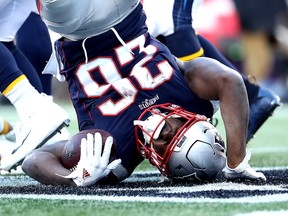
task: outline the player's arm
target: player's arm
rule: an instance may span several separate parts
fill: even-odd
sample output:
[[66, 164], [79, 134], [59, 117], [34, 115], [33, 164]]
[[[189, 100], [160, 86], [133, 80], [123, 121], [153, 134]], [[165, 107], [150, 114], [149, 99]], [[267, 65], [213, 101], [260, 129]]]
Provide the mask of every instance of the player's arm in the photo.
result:
[[105, 177], [122, 162], [120, 159], [115, 160], [109, 163], [109, 160], [113, 143], [113, 139], [111, 136], [106, 139], [104, 147], [102, 145], [102, 136], [99, 132], [94, 134], [88, 133], [86, 138], [81, 138], [80, 153], [80, 158], [75, 169], [71, 171], [63, 166], [61, 162], [62, 154], [64, 148], [67, 141], [63, 141], [36, 149], [36, 150], [26, 157], [22, 165], [22, 169], [27, 175], [43, 184], [54, 185], [88, 186], [93, 185]]
[[58, 173], [63, 175], [67, 175], [71, 173], [71, 171], [63, 166], [60, 161], [62, 151], [67, 141], [61, 141], [54, 144], [48, 145], [35, 150], [29, 155], [25, 159], [22, 165], [23, 171], [29, 176], [39, 182], [43, 184], [50, 185], [67, 185], [76, 186], [72, 179], [62, 178], [54, 173]]
[[245, 86], [240, 74], [215, 60], [205, 57], [201, 57], [185, 63], [177, 60], [179, 67], [183, 71], [185, 78], [193, 92], [194, 92], [201, 98], [209, 100], [220, 100], [220, 109], [224, 124], [226, 133], [227, 153], [227, 164], [226, 169], [230, 169], [231, 173], [236, 172], [232, 177], [236, 177], [254, 179], [260, 178], [265, 180], [264, 174], [257, 173], [249, 166], [248, 161], [250, 158], [250, 153], [246, 154], [246, 136], [249, 118], [249, 108], [247, 94]]
[[184, 73], [185, 78], [188, 83], [191, 90], [201, 98], [209, 100], [219, 100], [221, 113], [225, 127], [227, 143], [227, 154], [228, 164], [230, 168], [234, 168], [243, 161], [245, 156], [246, 142], [246, 134], [248, 122], [249, 108], [246, 90], [242, 79], [239, 74], [215, 60], [208, 58], [201, 57], [188, 62], [177, 63], [181, 65], [181, 69]]

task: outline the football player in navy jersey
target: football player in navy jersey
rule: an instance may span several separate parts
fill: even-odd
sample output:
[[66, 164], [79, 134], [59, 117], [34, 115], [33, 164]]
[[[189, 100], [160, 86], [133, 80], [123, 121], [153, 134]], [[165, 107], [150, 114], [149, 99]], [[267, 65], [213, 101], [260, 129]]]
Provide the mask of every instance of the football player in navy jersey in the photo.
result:
[[[237, 71], [236, 67], [229, 62], [209, 41], [195, 31], [193, 24], [193, 15], [201, 4], [203, 0], [171, 0], [165, 1], [165, 7], [161, 7], [164, 3], [160, 0], [141, 0], [142, 3], [147, 16], [147, 25], [151, 34], [167, 46], [173, 55], [184, 61], [192, 60], [197, 57], [204, 56], [212, 58]], [[244, 73], [241, 73], [247, 90], [250, 110], [247, 138], [247, 142], [251, 139], [266, 120], [271, 116], [274, 111], [280, 104], [280, 98], [271, 91], [260, 86], [255, 83], [251, 83]], [[159, 16], [158, 8], [161, 8], [161, 16]]]
[[[227, 173], [231, 173], [240, 178], [255, 179], [265, 179], [265, 175], [256, 172], [249, 166], [246, 151], [246, 133], [248, 122], [249, 110], [246, 90], [241, 76], [235, 71], [209, 58], [197, 58], [191, 61], [184, 63], [177, 60], [166, 47], [147, 32], [146, 17], [139, 0], [131, 0], [106, 1], [104, 6], [101, 0], [81, 2], [77, 0], [61, 0], [49, 1], [39, 0], [38, 7], [42, 18], [49, 28], [64, 36], [55, 42], [55, 49], [60, 68], [60, 77], [65, 78], [68, 84], [72, 102], [76, 112], [80, 131], [95, 128], [104, 130], [112, 134], [118, 143], [116, 147], [116, 157], [121, 159], [121, 163], [107, 177], [120, 181], [130, 176], [134, 169], [144, 160], [137, 148], [133, 122], [152, 104], [174, 103], [190, 112], [212, 117], [214, 112], [214, 100], [220, 101], [221, 112], [226, 129], [227, 151]], [[59, 176], [74, 176], [73, 172], [64, 168], [54, 155], [40, 148], [33, 154], [25, 159], [22, 167], [25, 173], [38, 181], [48, 184], [60, 184], [81, 185], [72, 180], [82, 178], [84, 173], [76, 174], [76, 178], [66, 179]], [[50, 163], [54, 165], [54, 169], [47, 169]]]

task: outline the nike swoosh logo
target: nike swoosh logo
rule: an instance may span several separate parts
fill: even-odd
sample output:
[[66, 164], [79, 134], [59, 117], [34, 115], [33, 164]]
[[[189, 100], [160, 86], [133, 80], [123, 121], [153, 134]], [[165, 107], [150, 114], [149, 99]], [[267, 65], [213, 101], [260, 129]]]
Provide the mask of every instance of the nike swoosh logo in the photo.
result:
[[12, 154], [16, 153], [18, 149], [22, 146], [30, 134], [31, 133], [31, 129], [25, 138], [24, 138], [20, 146], [19, 146], [12, 151]]

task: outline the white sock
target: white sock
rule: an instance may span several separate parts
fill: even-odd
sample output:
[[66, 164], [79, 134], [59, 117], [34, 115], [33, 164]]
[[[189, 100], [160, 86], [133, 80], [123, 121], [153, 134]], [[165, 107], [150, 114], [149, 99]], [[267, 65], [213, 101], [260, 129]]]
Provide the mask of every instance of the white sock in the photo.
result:
[[5, 96], [7, 97], [14, 106], [19, 116], [20, 120], [22, 120], [28, 117], [29, 116], [43, 105], [44, 100], [42, 99], [44, 98], [30, 83], [27, 78], [21, 80], [17, 83], [13, 87]]

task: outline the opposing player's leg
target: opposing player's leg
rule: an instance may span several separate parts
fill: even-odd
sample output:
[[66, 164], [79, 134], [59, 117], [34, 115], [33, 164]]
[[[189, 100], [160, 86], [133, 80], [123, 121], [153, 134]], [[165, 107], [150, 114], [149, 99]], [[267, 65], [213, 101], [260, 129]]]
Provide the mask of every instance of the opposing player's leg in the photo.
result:
[[0, 68], [0, 90], [5, 97], [13, 104], [19, 116], [21, 123], [21, 127], [16, 135], [17, 147], [11, 154], [1, 159], [1, 169], [10, 170], [18, 165], [22, 163], [23, 159], [33, 150], [41, 146], [57, 133], [60, 129], [69, 124], [69, 118], [67, 113], [59, 106], [51, 101], [51, 99], [40, 93], [32, 86], [25, 75], [19, 70], [15, 60], [7, 48], [0, 42], [0, 57], [1, 61]]
[[24, 54], [32, 64], [37, 72], [41, 82], [44, 94], [51, 95], [51, 91], [52, 75], [48, 74], [42, 74], [42, 70], [43, 71], [49, 59], [52, 52], [52, 46], [50, 37], [47, 26], [45, 24], [41, 19], [39, 15], [33, 12], [32, 12], [26, 20], [18, 31], [16, 36], [17, 46]]
[[10, 52], [16, 63], [17, 68], [26, 76], [31, 84], [39, 93], [43, 92], [42, 85], [39, 77], [37, 74], [37, 72], [34, 67], [31, 63], [27, 58], [19, 49], [14, 43], [13, 41], [9, 42], [2, 42], [2, 43]]

